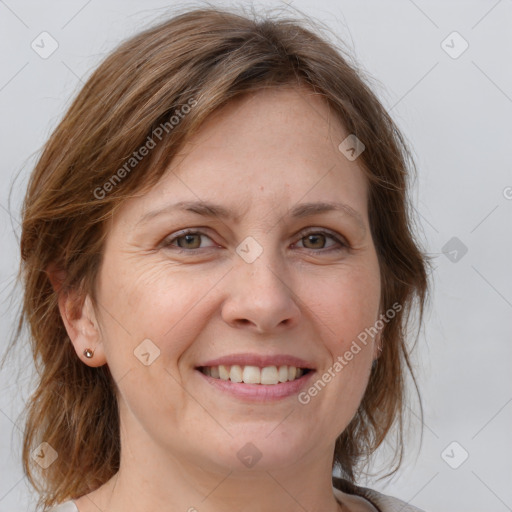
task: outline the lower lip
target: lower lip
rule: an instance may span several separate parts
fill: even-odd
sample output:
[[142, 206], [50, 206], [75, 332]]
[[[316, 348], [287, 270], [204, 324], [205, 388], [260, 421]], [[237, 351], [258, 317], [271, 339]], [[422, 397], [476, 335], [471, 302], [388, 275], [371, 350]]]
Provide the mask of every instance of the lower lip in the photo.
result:
[[298, 379], [273, 385], [252, 384], [236, 383], [229, 380], [218, 379], [209, 376], [196, 369], [195, 371], [210, 384], [218, 389], [235, 397], [251, 401], [261, 402], [265, 402], [282, 399], [297, 394], [302, 388], [306, 386], [316, 371], [310, 371]]

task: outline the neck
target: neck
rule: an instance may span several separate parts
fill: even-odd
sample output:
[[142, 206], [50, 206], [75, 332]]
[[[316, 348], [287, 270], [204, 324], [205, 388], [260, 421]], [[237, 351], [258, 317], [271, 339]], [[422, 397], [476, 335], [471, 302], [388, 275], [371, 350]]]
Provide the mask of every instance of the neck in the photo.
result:
[[120, 468], [114, 477], [97, 490], [75, 501], [81, 512], [104, 510], [112, 512], [159, 510], [163, 512], [171, 511], [204, 512], [259, 512], [263, 510], [278, 510], [282, 512], [296, 512], [303, 509], [312, 512], [340, 512], [340, 507], [332, 489], [332, 469], [331, 465], [333, 449], [312, 450], [292, 462], [263, 464], [264, 458], [250, 469], [235, 469], [217, 464], [214, 450], [209, 458], [195, 456], [186, 451], [179, 453], [179, 447], [173, 447], [172, 454], [146, 437], [122, 435]]

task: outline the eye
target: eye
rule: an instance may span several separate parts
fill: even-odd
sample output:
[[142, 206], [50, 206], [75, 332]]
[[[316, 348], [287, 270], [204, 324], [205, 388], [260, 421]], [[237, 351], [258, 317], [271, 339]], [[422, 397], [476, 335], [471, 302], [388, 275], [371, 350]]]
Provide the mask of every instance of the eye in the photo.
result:
[[[204, 249], [215, 246], [211, 238], [201, 231], [184, 230], [164, 240], [162, 247], [171, 247], [175, 250], [193, 251], [195, 250]], [[349, 245], [341, 240], [338, 236], [330, 232], [323, 230], [316, 230], [318, 231], [302, 232], [299, 242], [302, 242], [304, 249], [313, 250], [321, 250], [325, 252], [333, 250], [341, 250], [349, 248]], [[210, 240], [212, 242], [210, 245], [201, 247], [202, 238]], [[332, 244], [326, 247], [327, 240], [331, 240]]]
[[[299, 240], [303, 243], [304, 248], [312, 250], [319, 249], [325, 249], [332, 250], [348, 248], [348, 244], [343, 242], [335, 235], [329, 232], [322, 230], [318, 231], [314, 231], [307, 233], [301, 233], [303, 237]], [[326, 241], [329, 239], [335, 244], [328, 247], [325, 247]], [[338, 246], [336, 249], [336, 244]]]
[[[208, 236], [201, 232], [197, 231], [186, 231], [186, 230], [182, 232], [165, 240], [163, 244], [166, 247], [175, 247], [179, 249], [191, 250], [200, 249], [201, 241], [201, 237], [211, 240]], [[208, 247], [211, 247], [215, 244], [211, 243], [213, 244]]]

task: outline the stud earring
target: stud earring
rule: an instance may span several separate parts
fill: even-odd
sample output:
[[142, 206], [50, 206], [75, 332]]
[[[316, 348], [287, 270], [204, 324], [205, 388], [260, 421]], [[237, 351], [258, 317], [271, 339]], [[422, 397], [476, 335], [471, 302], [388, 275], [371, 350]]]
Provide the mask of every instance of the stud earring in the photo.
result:
[[83, 353], [86, 358], [92, 358], [94, 354], [94, 351], [88, 348], [86, 348]]

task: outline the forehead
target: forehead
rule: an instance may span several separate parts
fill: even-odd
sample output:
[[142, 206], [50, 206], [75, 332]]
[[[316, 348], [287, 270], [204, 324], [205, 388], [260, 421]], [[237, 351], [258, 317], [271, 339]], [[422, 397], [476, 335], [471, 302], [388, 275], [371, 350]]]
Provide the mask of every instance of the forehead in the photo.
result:
[[144, 196], [137, 199], [137, 208], [142, 216], [156, 206], [181, 201], [208, 201], [226, 205], [230, 209], [243, 214], [253, 207], [276, 211], [301, 201], [343, 201], [362, 213], [366, 205], [366, 182], [362, 171], [357, 162], [347, 160], [338, 149], [338, 145], [347, 135], [345, 128], [322, 96], [304, 87], [282, 87], [266, 89], [244, 95], [231, 101], [211, 115], [188, 140], [172, 161], [168, 170], [157, 185]]
[[[301, 149], [313, 150], [316, 146], [319, 152], [325, 151], [326, 140], [338, 139], [345, 131], [343, 125], [322, 95], [304, 86], [282, 86], [268, 88], [245, 94], [232, 100], [209, 116], [196, 134], [189, 138], [187, 146], [191, 148], [200, 143], [216, 146], [225, 150], [236, 149], [250, 155], [252, 150], [259, 151], [261, 155], [276, 149], [285, 156], [288, 152], [301, 153]], [[297, 147], [295, 143], [299, 140], [309, 143], [305, 146]], [[245, 142], [241, 147], [239, 142]]]

